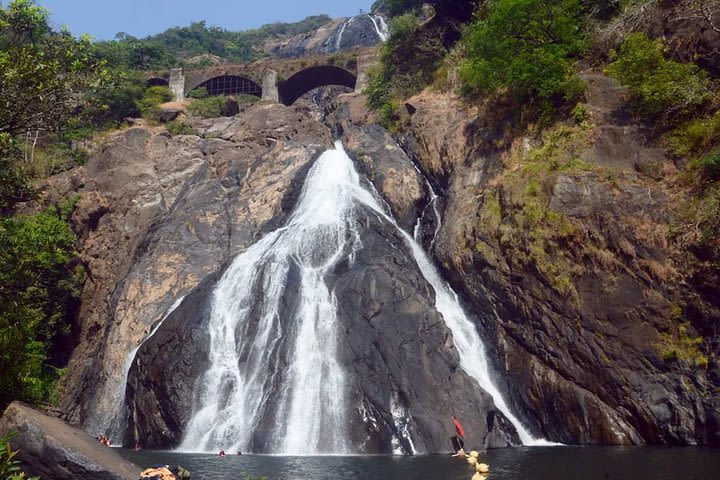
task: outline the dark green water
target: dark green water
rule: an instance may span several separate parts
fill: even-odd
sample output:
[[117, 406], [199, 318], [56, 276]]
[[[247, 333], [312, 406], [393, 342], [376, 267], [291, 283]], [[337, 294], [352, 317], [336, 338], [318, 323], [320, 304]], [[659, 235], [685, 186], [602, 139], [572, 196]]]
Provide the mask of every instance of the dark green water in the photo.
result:
[[[481, 455], [480, 460], [490, 465], [491, 473], [488, 480], [621, 480], [720, 480], [720, 449], [641, 447], [534, 447], [496, 450]], [[179, 464], [192, 471], [192, 479], [245, 479], [247, 475], [254, 477], [264, 476], [271, 480], [469, 480], [474, 472], [461, 460], [445, 456], [396, 457], [392, 456], [294, 457], [250, 455], [219, 457], [215, 455], [190, 454], [156, 451], [135, 452], [122, 450], [122, 455], [144, 468], [154, 463]]]

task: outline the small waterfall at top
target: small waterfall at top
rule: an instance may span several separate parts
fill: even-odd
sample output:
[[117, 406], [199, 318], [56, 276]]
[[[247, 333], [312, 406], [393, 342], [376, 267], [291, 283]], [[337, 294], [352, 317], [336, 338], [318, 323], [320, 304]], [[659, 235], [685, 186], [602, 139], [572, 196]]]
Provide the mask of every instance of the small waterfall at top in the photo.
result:
[[353, 21], [354, 17], [352, 17], [343, 23], [337, 35], [337, 37], [335, 43], [335, 52], [340, 52], [341, 50], [341, 44], [343, 35], [346, 29], [349, 25]]
[[385, 21], [382, 16], [378, 15], [374, 15], [368, 14], [368, 16], [372, 21], [375, 28], [377, 34], [382, 42], [386, 42], [389, 37], [389, 30], [387, 25]]
[[[436, 292], [436, 306], [453, 334], [463, 369], [492, 396], [498, 409], [514, 424], [524, 444], [538, 444], [512, 413], [492, 381], [479, 335], [464, 313], [455, 294], [443, 280], [418, 242], [397, 226], [373, 193], [362, 187], [352, 161], [337, 141], [335, 150], [326, 151], [314, 164], [308, 174], [298, 203], [285, 226], [270, 233], [235, 259], [216, 286], [208, 328], [210, 336], [210, 366], [196, 382], [193, 401], [194, 409], [180, 448], [185, 451], [250, 450], [255, 429], [261, 429], [271, 452], [289, 454], [350, 453], [353, 446], [348, 444], [347, 409], [343, 393], [347, 387], [346, 377], [337, 360], [337, 303], [324, 278], [341, 261], [354, 262], [354, 252], [361, 248], [358, 226], [362, 223], [360, 206], [368, 207], [396, 227], [405, 239], [422, 274]], [[294, 298], [296, 308], [288, 308], [288, 297]], [[393, 416], [402, 417], [402, 412], [394, 407]], [[285, 347], [286, 363], [280, 358]], [[297, 291], [288, 292], [296, 284]]]

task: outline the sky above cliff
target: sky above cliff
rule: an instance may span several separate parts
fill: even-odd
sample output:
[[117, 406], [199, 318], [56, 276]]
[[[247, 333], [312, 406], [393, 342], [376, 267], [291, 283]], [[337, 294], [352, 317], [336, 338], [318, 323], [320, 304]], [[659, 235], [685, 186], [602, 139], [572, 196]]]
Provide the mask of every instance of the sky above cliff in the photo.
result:
[[54, 26], [67, 25], [73, 34], [89, 33], [97, 40], [112, 40], [119, 31], [138, 37], [143, 37], [161, 32], [171, 27], [188, 25], [194, 21], [206, 20], [208, 26], [217, 26], [232, 30], [244, 30], [279, 21], [284, 22], [298, 21], [310, 15], [327, 14], [334, 18], [355, 15], [360, 9], [369, 10], [373, 0], [193, 0], [38, 0], [37, 3], [46, 7], [51, 11], [51, 18]]

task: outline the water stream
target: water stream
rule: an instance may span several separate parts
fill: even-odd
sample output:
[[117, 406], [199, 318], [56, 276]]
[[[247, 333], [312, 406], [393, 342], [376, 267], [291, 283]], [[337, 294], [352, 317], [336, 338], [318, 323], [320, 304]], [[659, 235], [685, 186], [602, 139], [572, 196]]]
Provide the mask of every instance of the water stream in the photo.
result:
[[453, 334], [463, 369], [493, 397], [496, 406], [513, 423], [525, 445], [544, 443], [533, 438], [511, 411], [491, 378], [482, 342], [474, 326], [464, 313], [455, 293], [444, 281], [418, 242], [399, 227], [374, 194], [364, 188], [351, 160], [338, 142], [335, 149], [327, 151], [316, 161], [307, 176], [299, 201], [286, 226], [270, 233], [235, 259], [220, 280], [214, 292], [209, 328], [210, 340], [210, 368], [195, 382], [194, 413], [180, 447], [182, 451], [250, 450], [256, 427], [263, 425], [267, 449], [275, 453], [296, 454], [351, 453], [353, 447], [347, 443], [347, 406], [342, 393], [346, 388], [346, 377], [337, 360], [337, 300], [326, 284], [325, 278], [341, 260], [354, 261], [354, 252], [361, 247], [358, 229], [367, 206], [401, 232], [423, 275], [436, 291], [436, 306]]
[[368, 14], [368, 16], [371, 20], [375, 28], [377, 34], [381, 41], [384, 42], [389, 38], [389, 30], [387, 25], [385, 21], [382, 17], [378, 15], [374, 16], [375, 15]]

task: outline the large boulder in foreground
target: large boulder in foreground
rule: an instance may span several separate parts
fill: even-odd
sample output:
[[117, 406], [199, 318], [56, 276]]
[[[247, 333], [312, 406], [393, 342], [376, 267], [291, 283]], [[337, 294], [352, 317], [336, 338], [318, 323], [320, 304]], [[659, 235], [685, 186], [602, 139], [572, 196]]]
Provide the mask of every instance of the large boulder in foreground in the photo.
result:
[[37, 475], [44, 479], [124, 480], [138, 478], [141, 468], [125, 460], [110, 448], [104, 446], [84, 432], [56, 418], [50, 417], [17, 401], [8, 406], [0, 420], [0, 438], [12, 432], [18, 432], [10, 441], [13, 449], [20, 450], [16, 458], [22, 463], [22, 469], [31, 475]]

